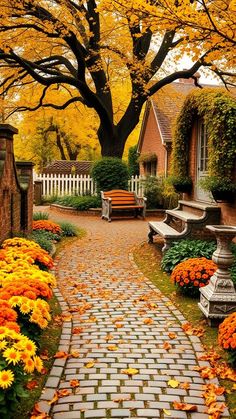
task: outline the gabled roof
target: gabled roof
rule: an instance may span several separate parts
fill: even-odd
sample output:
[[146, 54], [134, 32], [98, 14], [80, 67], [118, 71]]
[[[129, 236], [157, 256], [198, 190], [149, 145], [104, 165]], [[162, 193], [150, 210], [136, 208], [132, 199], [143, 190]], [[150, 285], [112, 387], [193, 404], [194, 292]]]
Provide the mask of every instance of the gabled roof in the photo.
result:
[[43, 169], [43, 173], [46, 174], [73, 174], [71, 173], [78, 174], [89, 174], [92, 165], [92, 161], [77, 161], [73, 160], [69, 161], [65, 160], [55, 160]]
[[[198, 88], [191, 82], [192, 81], [188, 82], [174, 82], [170, 84], [165, 86], [150, 98], [147, 102], [145, 110], [141, 129], [138, 144], [138, 151], [140, 152], [142, 145], [147, 122], [149, 114], [151, 109], [153, 110], [156, 122], [161, 138], [163, 144], [171, 143], [172, 139], [172, 131], [173, 125], [182, 107], [184, 101], [186, 97], [192, 90]], [[220, 86], [208, 85], [201, 85], [204, 87], [209, 87], [213, 88]]]

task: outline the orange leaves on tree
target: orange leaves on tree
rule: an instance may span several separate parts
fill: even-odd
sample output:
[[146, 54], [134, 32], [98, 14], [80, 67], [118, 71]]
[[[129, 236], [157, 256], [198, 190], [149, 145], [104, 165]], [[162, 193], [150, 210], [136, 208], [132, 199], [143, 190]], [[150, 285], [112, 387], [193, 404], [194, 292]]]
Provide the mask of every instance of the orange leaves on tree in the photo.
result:
[[192, 404], [183, 403], [175, 401], [174, 400], [173, 405], [174, 409], [184, 411], [192, 412], [197, 411], [197, 406]]

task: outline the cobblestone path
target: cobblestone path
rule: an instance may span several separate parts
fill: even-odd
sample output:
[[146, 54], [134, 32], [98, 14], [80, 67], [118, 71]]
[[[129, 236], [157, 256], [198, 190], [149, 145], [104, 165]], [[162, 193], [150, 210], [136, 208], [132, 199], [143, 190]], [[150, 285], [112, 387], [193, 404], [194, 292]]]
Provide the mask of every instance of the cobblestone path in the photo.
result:
[[[147, 222], [140, 220], [120, 220], [109, 223], [94, 217], [82, 217], [70, 216], [70, 221], [86, 229], [87, 234], [82, 240], [78, 240], [61, 252], [56, 265], [59, 292], [57, 293], [65, 317], [59, 350], [70, 353], [79, 352], [79, 357], [70, 356], [66, 359], [56, 359], [41, 399], [41, 409], [49, 411], [48, 401], [52, 398], [56, 389], [69, 389], [71, 394], [58, 400], [51, 409], [50, 416], [55, 419], [119, 418], [194, 418], [199, 419], [208, 418], [202, 395], [202, 385], [206, 383], [192, 367], [209, 363], [196, 360], [203, 351], [197, 336], [186, 336], [180, 325], [186, 321], [182, 315], [142, 274], [135, 266], [130, 255], [134, 246], [147, 239]], [[173, 401], [196, 404], [199, 411], [190, 413], [173, 409]], [[181, 383], [190, 383], [189, 389], [171, 387], [168, 382], [172, 378]], [[55, 220], [69, 218], [53, 211], [50, 216]], [[70, 380], [79, 380], [80, 385], [72, 389]], [[124, 371], [131, 368], [135, 369], [136, 374], [130, 375]], [[170, 350], [164, 349], [165, 341], [172, 345]], [[218, 400], [224, 400], [222, 395]], [[217, 379], [210, 382], [217, 383]]]

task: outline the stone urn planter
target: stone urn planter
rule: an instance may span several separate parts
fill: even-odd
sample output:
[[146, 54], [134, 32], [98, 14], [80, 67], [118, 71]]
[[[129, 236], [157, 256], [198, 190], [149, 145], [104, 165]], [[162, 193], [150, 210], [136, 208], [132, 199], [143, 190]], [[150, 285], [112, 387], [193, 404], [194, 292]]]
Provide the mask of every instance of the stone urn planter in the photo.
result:
[[199, 307], [206, 317], [211, 325], [215, 323], [217, 324], [231, 313], [236, 311], [236, 293], [232, 279], [229, 270], [234, 260], [230, 247], [231, 240], [236, 236], [236, 226], [216, 225], [210, 225], [205, 227], [212, 232], [216, 236], [217, 242], [217, 249], [213, 254], [212, 259], [216, 264], [218, 268], [210, 280], [208, 285], [200, 289], [200, 300]]

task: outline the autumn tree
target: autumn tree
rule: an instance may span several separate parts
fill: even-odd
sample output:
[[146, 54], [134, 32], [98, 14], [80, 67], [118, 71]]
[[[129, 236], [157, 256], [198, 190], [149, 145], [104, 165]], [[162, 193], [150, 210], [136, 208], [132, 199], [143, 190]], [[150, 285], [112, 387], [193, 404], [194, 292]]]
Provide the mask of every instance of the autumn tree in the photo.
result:
[[[235, 22], [234, 18], [235, 0], [161, 0], [157, 2], [145, 0], [22, 0], [0, 0], [0, 75], [2, 94], [6, 98], [12, 91], [18, 103], [13, 111], [35, 110], [41, 107], [53, 107], [57, 109], [64, 109], [73, 103], [79, 102], [95, 110], [99, 118], [98, 136], [103, 156], [122, 156], [127, 138], [137, 125], [143, 105], [147, 99], [164, 86], [180, 78], [193, 78], [197, 84], [196, 71], [205, 66], [218, 75], [225, 84], [232, 83], [234, 62], [232, 51], [235, 41]], [[115, 111], [120, 108], [119, 99], [115, 98], [114, 87], [124, 79], [127, 89], [126, 99], [127, 103], [122, 112]], [[178, 60], [185, 54], [190, 55], [193, 61], [191, 66], [184, 70], [178, 68]], [[54, 101], [50, 102], [50, 92], [54, 87], [58, 87], [58, 94]], [[41, 86], [40, 94], [34, 94], [36, 84]], [[65, 102], [60, 96], [60, 92], [67, 96]], [[24, 95], [19, 94], [24, 90]]]

